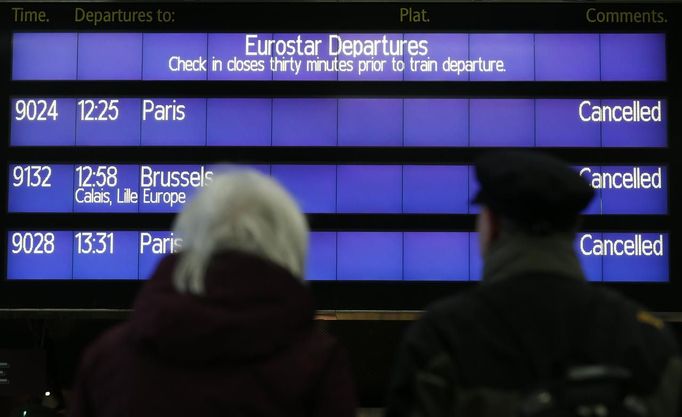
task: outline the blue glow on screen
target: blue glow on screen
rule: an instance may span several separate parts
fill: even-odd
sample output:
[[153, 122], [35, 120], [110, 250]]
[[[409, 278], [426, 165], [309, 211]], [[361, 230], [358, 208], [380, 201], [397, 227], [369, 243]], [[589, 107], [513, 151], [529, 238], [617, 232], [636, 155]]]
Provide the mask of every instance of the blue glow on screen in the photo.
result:
[[14, 33], [13, 38], [12, 77], [16, 80], [71, 80], [76, 79], [78, 60], [78, 33]]
[[311, 232], [310, 239], [310, 246], [307, 263], [306, 272], [306, 278], [310, 280], [336, 280], [337, 276], [337, 233], [333, 232]]
[[165, 231], [162, 232], [152, 231], [140, 232], [139, 239], [138, 264], [138, 279], [149, 279], [162, 258], [178, 249], [176, 246], [176, 239], [173, 233]]
[[[139, 198], [140, 172], [139, 167], [134, 165], [75, 165], [72, 173], [73, 179], [73, 212], [98, 212], [102, 213], [123, 212], [138, 212], [140, 199], [134, 199], [131, 193], [137, 193]], [[59, 165], [61, 169], [65, 165]]]
[[[306, 267], [306, 278], [310, 280], [467, 281], [479, 281], [482, 275], [482, 263], [477, 232], [379, 232], [359, 231], [347, 232], [313, 231], [310, 238], [310, 252]], [[74, 279], [148, 279], [161, 258], [178, 250], [182, 243], [168, 231], [14, 231], [8, 233], [7, 275], [10, 280], [53, 279], [63, 280]], [[626, 282], [669, 282], [669, 237], [667, 233], [617, 233], [583, 232], [577, 235], [574, 247], [586, 276], [591, 281]]]
[[206, 146], [206, 99], [144, 99], [142, 103], [141, 146]]
[[337, 99], [273, 99], [272, 108], [272, 121], [273, 125], [272, 134], [272, 146], [337, 146]]
[[338, 167], [337, 200], [337, 212], [342, 213], [400, 213], [402, 209], [402, 192], [401, 188], [402, 178], [402, 167], [388, 165], [382, 166], [372, 165], [345, 165]]
[[592, 281], [624, 282], [628, 281], [637, 282], [667, 282], [669, 278], [669, 245], [667, 233], [607, 233], [587, 232], [579, 234], [576, 243], [576, 250], [588, 278]]
[[[480, 185], [476, 177], [475, 166], [470, 166], [468, 170], [469, 174], [468, 197], [469, 202], [474, 201], [474, 199], [477, 195], [480, 189]], [[478, 214], [480, 210], [479, 205], [473, 203], [469, 205], [469, 214]]]
[[665, 34], [640, 33], [636, 34], [601, 34], [601, 67], [602, 81], [623, 81], [635, 79], [653, 81], [658, 81], [666, 79], [666, 65], [656, 65], [656, 62], [665, 62]]
[[[668, 104], [665, 97], [573, 98], [438, 98], [370, 97], [298, 98], [94, 97], [69, 97], [10, 97], [10, 146], [97, 147], [119, 146], [314, 147], [482, 147], [666, 148], [668, 141]], [[355, 81], [507, 81], [658, 82], [667, 80], [665, 33], [388, 33], [389, 40], [428, 40], [429, 58], [438, 64], [439, 71], [409, 69], [357, 72], [315, 71], [305, 67], [311, 57], [302, 57], [303, 70], [225, 71], [173, 71], [168, 66], [171, 56], [215, 56], [222, 61], [247, 58], [244, 51], [245, 33], [12, 33], [12, 80], [166, 80]], [[213, 171], [235, 168], [218, 165], [156, 165], [88, 164], [9, 164], [7, 211], [13, 213], [176, 213], [209, 181]], [[470, 202], [478, 187], [472, 167], [465, 165], [380, 165], [297, 164], [258, 165], [254, 168], [277, 179], [290, 191], [305, 213], [381, 214], [474, 214], [479, 208]], [[482, 279], [482, 264], [477, 233], [442, 231], [317, 231], [312, 233], [306, 274], [310, 280], [361, 280], [462, 281]], [[175, 250], [175, 239], [168, 231], [80, 231], [10, 231], [7, 235], [7, 277], [13, 280], [48, 279], [147, 279], [162, 258]], [[669, 233], [585, 231], [579, 234], [573, 247], [589, 281], [626, 282], [668, 282], [670, 278]], [[575, 166], [597, 191], [584, 215], [669, 215], [668, 166]], [[359, 40], [381, 39], [383, 34], [261, 33], [259, 39], [312, 39], [321, 41], [320, 59], [327, 59], [330, 35]], [[504, 60], [505, 71], [464, 72], [442, 71], [446, 60], [478, 57]], [[628, 108], [639, 119], [641, 105], [661, 116], [643, 120], [590, 120], [584, 117], [600, 109]], [[355, 67], [368, 55], [350, 57]]]
[[404, 232], [404, 263], [403, 280], [452, 281], [469, 281], [469, 233], [453, 232]]
[[[78, 37], [78, 78], [85, 80], [109, 79], [114, 80], [134, 80], [139, 78], [142, 71], [142, 64], [139, 59], [142, 55], [142, 41], [143, 35], [139, 33], [80, 33]], [[106, 53], [102, 53], [102, 49], [106, 49]]]
[[[586, 123], [578, 117], [578, 109], [585, 100], [555, 99], [537, 99], [535, 109], [535, 146], [540, 147], [601, 147], [601, 123]], [[596, 105], [600, 104], [600, 100], [589, 99], [590, 103]]]
[[[11, 120], [10, 144], [17, 146], [74, 146], [76, 139], [76, 99], [63, 98], [56, 100], [37, 98], [35, 99], [12, 99], [11, 104], [14, 111]], [[17, 111], [28, 107], [30, 102], [31, 106], [35, 105], [36, 112], [31, 115], [34, 121], [23, 116], [29, 113]], [[41, 121], [35, 120], [42, 113]]]
[[468, 192], [468, 166], [453, 166], [405, 165], [403, 169], [403, 213], [466, 213], [469, 205]]
[[481, 147], [534, 147], [534, 102], [530, 99], [471, 99], [470, 104], [470, 146]]
[[[208, 51], [207, 55], [226, 62], [230, 61], [243, 60], [246, 58], [244, 47], [244, 34], [232, 33], [210, 33], [207, 40], [208, 46]], [[272, 71], [268, 65], [264, 65], [263, 70], [259, 72], [255, 71], [232, 72], [228, 71], [221, 72], [211, 71], [208, 75], [208, 80], [272, 80]], [[272, 33], [257, 33], [256, 36], [261, 39], [273, 39]]]
[[602, 189], [602, 203], [603, 213], [640, 214], [660, 214], [668, 212], [667, 191], [667, 176], [665, 167], [627, 166], [603, 166], [602, 171], [605, 184], [611, 187]]
[[187, 73], [184, 71], [172, 71], [169, 67], [168, 63], [170, 58], [174, 56], [193, 57], [205, 56], [207, 51], [208, 35], [205, 33], [144, 33], [142, 41], [142, 49], [144, 53], [142, 56], [142, 79], [155, 78], [161, 80], [206, 80], [206, 73], [201, 71], [195, 71]]
[[72, 278], [72, 260], [73, 256], [72, 243], [72, 231], [39, 231], [31, 232], [11, 231], [7, 233], [8, 246], [7, 251], [7, 279], [12, 280], [30, 280], [34, 279], [49, 280], [63, 280]]
[[[140, 125], [141, 103], [139, 99], [121, 98], [123, 99], [88, 99], [78, 100], [78, 110], [80, 114], [76, 119], [76, 146], [139, 146], [141, 142]], [[110, 120], [114, 115], [112, 107], [116, 106], [116, 120]]]
[[470, 81], [487, 81], [496, 80], [503, 81], [507, 80], [524, 81], [530, 81], [534, 80], [534, 34], [471, 34], [469, 39], [470, 51], [470, 57], [494, 56], [498, 59], [503, 60], [505, 64], [505, 71], [497, 73], [493, 72], [475, 72], [471, 74]]
[[146, 165], [140, 167], [140, 212], [166, 212], [170, 213], [179, 212], [198, 190], [209, 183], [207, 171], [202, 165]]
[[80, 249], [74, 247], [73, 262], [73, 279], [116, 279], [133, 280], [138, 279], [138, 256], [137, 252], [138, 244], [138, 232], [118, 231], [114, 233], [99, 232], [99, 234], [90, 232], [75, 232], [74, 237], [74, 245], [78, 246], [80, 241]]
[[272, 99], [208, 99], [207, 106], [206, 126], [220, 126], [220, 128], [208, 128], [206, 137], [207, 146], [270, 146], [272, 129]]
[[[257, 33], [80, 33], [14, 33], [12, 45], [12, 80], [175, 80], [348, 81], [604, 81], [666, 81], [666, 36], [662, 33], [374, 33]], [[343, 38], [343, 42], [379, 40], [384, 37], [393, 42], [403, 39], [428, 44], [427, 57], [439, 70], [411, 66], [411, 58], [421, 58], [407, 52], [401, 57], [406, 64], [404, 70], [394, 68], [391, 62], [396, 57], [382, 52], [371, 56], [362, 51], [342, 52], [330, 57], [331, 36]], [[314, 40], [320, 45], [314, 55], [269, 53], [256, 57], [248, 53], [247, 36], [255, 37], [259, 40]], [[209, 57], [223, 63], [251, 60], [260, 61], [261, 65], [246, 71], [233, 67], [207, 65], [196, 71], [178, 71], [176, 66], [168, 65], [170, 59], [177, 57]], [[496, 62], [503, 61], [503, 68], [493, 67], [491, 71], [465, 72], [455, 71], [452, 63], [478, 57]], [[352, 63], [353, 69], [308, 68], [308, 62], [318, 60], [329, 62], [334, 58]], [[298, 70], [280, 67], [274, 72], [268, 63], [271, 58], [293, 59], [302, 63]], [[362, 70], [361, 62], [387, 63]]]
[[[534, 40], [535, 60], [535, 79], [539, 81], [600, 81], [600, 34], [545, 34], [537, 33]], [[571, 65], [565, 65], [568, 61]]]
[[452, 147], [467, 147], [469, 140], [469, 100], [437, 99], [404, 99], [404, 146], [421, 147], [433, 146]]
[[664, 282], [669, 281], [669, 262], [668, 239], [667, 233], [603, 233], [603, 240], [617, 243], [622, 242], [625, 248], [620, 247], [621, 251], [627, 251], [627, 244], [631, 242], [631, 250], [636, 254], [632, 255], [624, 255], [618, 252], [619, 248], [617, 246], [603, 257], [603, 281]]
[[402, 280], [402, 233], [398, 232], [338, 232], [338, 249], [337, 280]]
[[336, 166], [332, 165], [311, 165], [307, 166], [301, 165], [277, 165], [272, 167], [272, 176], [277, 180], [295, 197], [303, 211], [307, 213], [334, 213], [336, 210]]
[[392, 146], [397, 147], [402, 146], [403, 140], [402, 132], [403, 106], [401, 99], [339, 99], [339, 119], [338, 138], [340, 146]]
[[470, 280], [475, 281], [481, 281], [483, 274], [483, 261], [480, 248], [479, 234], [475, 232], [471, 232], [469, 235], [469, 249], [470, 257], [469, 255], [470, 269]]
[[[12, 98], [10, 145], [15, 146], [246, 146], [403, 147], [486, 147], [495, 146], [551, 148], [555, 147], [624, 148], [632, 147], [659, 148], [667, 145], [667, 102], [665, 98], [651, 99], [631, 98], [625, 99], [563, 98], [532, 99], [498, 98], [457, 99], [411, 98], [204, 98], [75, 98], [55, 97], [51, 98]], [[627, 108], [627, 120], [623, 120], [617, 111], [616, 120], [600, 115], [606, 109]]]
[[[469, 81], [469, 72], [443, 71], [442, 68], [443, 62], [455, 60], [465, 60], [469, 58], [469, 35], [464, 33], [450, 34], [418, 34], [406, 33], [403, 38], [406, 40], [418, 41], [425, 40], [429, 43], [429, 58], [441, 63], [441, 71], [420, 72], [418, 67], [410, 65], [406, 65], [404, 76], [404, 81]], [[405, 53], [403, 58], [408, 64], [410, 61], [409, 53]]]
[[64, 213], [74, 211], [74, 199], [73, 195], [74, 183], [73, 165], [50, 165], [10, 164], [9, 169], [9, 182], [10, 186], [8, 204], [8, 212], [47, 212]]
[[[479, 188], [474, 168], [463, 165], [224, 165], [34, 165], [23, 164], [9, 166], [9, 211], [19, 213], [42, 212], [50, 213], [89, 212], [95, 213], [136, 212], [179, 212], [198, 190], [209, 184], [214, 175], [237, 169], [250, 168], [274, 177], [288, 189], [306, 213], [377, 213], [476, 214], [479, 206], [471, 203]], [[630, 214], [668, 214], [667, 166], [594, 166], [578, 165], [573, 168], [595, 189], [595, 197], [583, 214], [593, 215]]]
[[[668, 119], [667, 114], [667, 102], [664, 100], [660, 100], [660, 121], [654, 122], [648, 122], [638, 121], [622, 123], [616, 122], [608, 122], [602, 123], [602, 146], [607, 147], [648, 147], [661, 148], [667, 146], [667, 123]], [[605, 99], [600, 102], [606, 106], [633, 106], [633, 100], [607, 100]], [[659, 100], [638, 100], [641, 106], [647, 106], [651, 107], [658, 106]]]

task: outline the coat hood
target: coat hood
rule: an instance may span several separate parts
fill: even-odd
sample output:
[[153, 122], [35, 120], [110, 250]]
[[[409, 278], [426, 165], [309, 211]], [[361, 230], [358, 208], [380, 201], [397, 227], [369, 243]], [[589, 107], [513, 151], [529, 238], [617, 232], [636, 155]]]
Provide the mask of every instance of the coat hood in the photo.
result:
[[308, 290], [300, 280], [281, 267], [258, 257], [239, 252], [231, 251], [217, 254], [212, 260], [206, 274], [206, 293], [202, 296], [177, 293], [172, 284], [172, 275], [180, 255], [171, 255], [163, 259], [136, 299], [130, 325], [133, 343], [164, 358], [180, 362], [239, 362], [269, 355], [286, 347], [310, 330], [313, 323], [314, 310], [312, 298]]

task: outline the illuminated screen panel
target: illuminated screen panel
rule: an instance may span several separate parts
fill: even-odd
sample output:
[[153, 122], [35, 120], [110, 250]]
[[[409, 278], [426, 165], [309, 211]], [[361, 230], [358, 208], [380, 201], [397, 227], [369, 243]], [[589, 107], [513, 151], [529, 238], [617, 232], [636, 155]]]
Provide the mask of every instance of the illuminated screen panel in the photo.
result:
[[[371, 232], [346, 231], [342, 232], [312, 232], [310, 255], [308, 260], [306, 278], [315, 281], [329, 280], [348, 281], [380, 280], [395, 281], [467, 281], [480, 279], [480, 265], [476, 234], [467, 232]], [[125, 280], [147, 279], [161, 258], [180, 249], [182, 241], [169, 232], [95, 231], [12, 231], [8, 233], [7, 274], [9, 280], [94, 280], [98, 279]], [[663, 282], [669, 281], [669, 241], [667, 233], [613, 233], [591, 232], [578, 234], [575, 244], [579, 259], [590, 281], [626, 282], [630, 281]]]
[[[95, 165], [87, 164], [65, 165], [46, 165], [12, 164], [9, 168], [9, 213], [178, 213], [198, 190], [210, 184], [214, 175], [227, 171], [234, 167], [217, 165]], [[446, 214], [464, 214], [476, 212], [477, 206], [471, 202], [478, 186], [472, 166], [460, 165], [287, 165], [251, 166], [279, 181], [295, 198], [305, 213]], [[660, 215], [668, 213], [667, 167], [663, 166], [575, 166], [576, 171], [595, 189], [595, 197], [584, 214], [653, 214]]]
[[15, 98], [11, 100], [12, 114], [10, 140], [11, 146], [174, 146], [373, 147], [519, 147], [658, 148], [667, 146], [667, 99], [633, 99], [624, 100], [578, 99], [481, 99], [279, 98], [188, 99], [184, 98]]
[[[12, 80], [201, 80], [318, 81], [564, 81], [662, 81], [666, 79], [665, 35], [660, 33], [547, 34], [525, 33], [451, 33], [431, 34], [377, 33], [114, 33], [106, 34], [77, 33], [14, 33], [13, 38]], [[556, 55], [557, 45], [567, 54]], [[103, 41], [112, 47], [97, 48]]]
[[182, 242], [169, 231], [176, 214], [219, 173], [249, 167], [280, 181], [307, 215], [312, 231], [306, 274], [323, 301], [320, 308], [420, 309], [438, 296], [481, 280], [483, 269], [474, 219], [480, 208], [470, 202], [479, 190], [473, 163], [490, 149], [536, 149], [555, 154], [569, 163], [596, 191], [573, 246], [588, 279], [620, 288], [645, 288], [633, 298], [655, 308], [665, 298], [665, 312], [676, 306], [675, 256], [671, 256], [677, 176], [671, 147], [679, 136], [679, 63], [674, 57], [682, 44], [682, 33], [674, 23], [682, 11], [678, 5], [622, 6], [618, 18], [642, 16], [641, 23], [607, 22], [613, 15], [591, 4], [427, 3], [413, 8], [392, 4], [339, 2], [307, 4], [159, 4], [156, 13], [138, 13], [138, 21], [115, 20], [140, 8], [131, 4], [46, 3], [17, 7], [0, 4], [0, 11], [11, 18], [0, 31], [0, 73], [6, 94], [0, 97], [0, 132], [5, 132], [4, 175], [6, 279], [0, 281], [0, 306], [14, 303], [16, 290], [53, 285], [79, 289], [55, 294], [54, 302], [80, 308], [85, 300], [101, 300], [100, 288], [138, 288], [134, 281], [147, 280], [162, 257], [177, 250]]
[[667, 249], [668, 243], [668, 233], [579, 233], [575, 246], [587, 278], [592, 281], [622, 282], [641, 281], [643, 276], [650, 282], [664, 282], [669, 280], [669, 257]]

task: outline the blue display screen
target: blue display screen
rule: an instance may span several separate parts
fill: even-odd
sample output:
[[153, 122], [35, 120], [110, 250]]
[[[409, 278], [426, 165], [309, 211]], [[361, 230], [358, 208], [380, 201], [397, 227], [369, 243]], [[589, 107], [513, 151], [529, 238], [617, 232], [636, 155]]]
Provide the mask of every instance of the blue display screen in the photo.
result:
[[666, 81], [665, 35], [659, 33], [332, 33], [56, 33], [14, 33], [12, 80], [142, 80], [331, 81]]
[[473, 166], [476, 156], [493, 148], [530, 148], [548, 151], [570, 160], [574, 170], [594, 188], [595, 196], [583, 213], [590, 228], [577, 235], [574, 248], [590, 282], [670, 282], [670, 189], [675, 170], [668, 153], [671, 128], [678, 115], [671, 89], [676, 86], [677, 63], [666, 55], [673, 37], [664, 25], [655, 33], [629, 33], [625, 26], [614, 33], [569, 31], [553, 33], [529, 29], [510, 32], [439, 32], [444, 26], [430, 26], [427, 32], [352, 30], [339, 33], [320, 23], [315, 31], [270, 32], [207, 32], [201, 24], [184, 33], [158, 22], [160, 32], [123, 31], [114, 27], [56, 31], [45, 21], [41, 31], [27, 32], [29, 26], [6, 30], [8, 93], [1, 98], [9, 111], [6, 127], [7, 218], [7, 280], [141, 280], [149, 278], [161, 258], [181, 249], [181, 240], [161, 228], [220, 173], [241, 168], [252, 168], [277, 180], [292, 195], [315, 229], [322, 223], [327, 230], [312, 232], [305, 277], [317, 281], [479, 281], [483, 272], [477, 234], [463, 226], [480, 208], [471, 202], [479, 187]]
[[[481, 263], [476, 232], [384, 232], [346, 231], [342, 232], [312, 232], [310, 249], [305, 278], [312, 280], [356, 281], [360, 280], [411, 281], [472, 281], [481, 279]], [[182, 241], [169, 232], [148, 231], [144, 232], [122, 231], [9, 231], [8, 235], [7, 266], [7, 279], [16, 280], [44, 279], [65, 280], [121, 279], [126, 280], [148, 279], [161, 258], [181, 249]], [[575, 248], [587, 278], [592, 281], [610, 281], [667, 282], [669, 278], [669, 237], [667, 233], [612, 233], [590, 232], [578, 234], [575, 243]]]
[[227, 146], [418, 147], [522, 147], [659, 148], [667, 146], [667, 100], [634, 98], [618, 100], [603, 100], [594, 98], [518, 99], [509, 98], [453, 99], [413, 98], [168, 98], [16, 98], [11, 99], [12, 112], [10, 146]]
[[[275, 178], [289, 190], [305, 213], [446, 214], [466, 214], [477, 212], [471, 200], [478, 186], [472, 167], [464, 165], [259, 165], [251, 167]], [[64, 213], [76, 212], [129, 213], [174, 213], [180, 211], [196, 192], [211, 182], [214, 175], [232, 167], [224, 165], [30, 165], [22, 164], [9, 166], [9, 212]], [[668, 214], [667, 168], [663, 166], [575, 166], [578, 173], [596, 189], [595, 198], [584, 214]]]

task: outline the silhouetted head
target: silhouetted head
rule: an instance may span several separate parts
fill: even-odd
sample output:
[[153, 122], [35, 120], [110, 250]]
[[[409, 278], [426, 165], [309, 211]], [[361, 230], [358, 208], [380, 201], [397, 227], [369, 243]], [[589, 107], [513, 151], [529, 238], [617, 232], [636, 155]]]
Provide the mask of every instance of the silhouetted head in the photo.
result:
[[174, 226], [174, 233], [182, 239], [182, 250], [174, 278], [174, 286], [181, 293], [203, 294], [205, 286], [205, 272], [212, 257], [218, 252], [224, 250], [235, 250], [258, 256], [283, 267], [297, 277], [303, 279], [308, 246], [309, 230], [304, 216], [291, 196], [274, 180], [255, 171], [245, 170], [214, 176], [211, 184], [201, 191], [177, 217]]
[[587, 207], [594, 194], [592, 187], [571, 167], [559, 160], [546, 154], [528, 151], [500, 151], [488, 153], [478, 160], [475, 166], [480, 189], [473, 202], [482, 206], [476, 223], [482, 252], [484, 255], [492, 243], [504, 232], [541, 236], [563, 233], [571, 239], [577, 229], [581, 211]]

